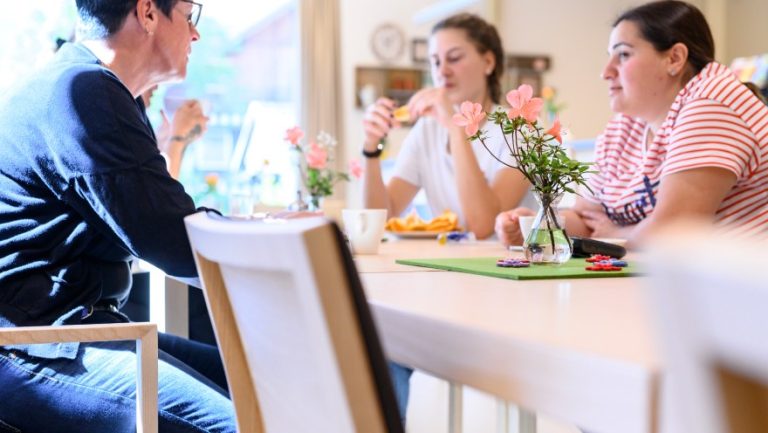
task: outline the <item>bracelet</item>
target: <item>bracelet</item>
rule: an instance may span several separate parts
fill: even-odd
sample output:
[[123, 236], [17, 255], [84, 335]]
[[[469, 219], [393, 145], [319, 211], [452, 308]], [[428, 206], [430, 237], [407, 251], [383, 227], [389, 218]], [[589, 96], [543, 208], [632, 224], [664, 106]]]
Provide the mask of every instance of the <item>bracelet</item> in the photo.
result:
[[187, 139], [183, 136], [177, 135], [173, 135], [175, 136], [170, 137], [170, 141], [178, 141], [185, 142], [186, 140]]
[[382, 153], [384, 148], [384, 143], [382, 139], [377, 145], [376, 150], [372, 151], [368, 151], [364, 149], [362, 151], [363, 156], [367, 158], [379, 158]]

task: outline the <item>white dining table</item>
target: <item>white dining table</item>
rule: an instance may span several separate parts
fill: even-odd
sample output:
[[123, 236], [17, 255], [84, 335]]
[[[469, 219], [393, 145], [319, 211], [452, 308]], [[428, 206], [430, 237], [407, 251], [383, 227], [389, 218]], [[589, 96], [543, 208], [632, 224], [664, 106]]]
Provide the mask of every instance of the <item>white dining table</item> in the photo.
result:
[[519, 281], [397, 264], [394, 260], [406, 258], [469, 257], [504, 257], [510, 254], [495, 242], [475, 242], [441, 245], [433, 240], [390, 240], [382, 244], [378, 255], [356, 256], [355, 261], [372, 308], [387, 355], [391, 359], [451, 382], [480, 390], [533, 412], [574, 424], [587, 431], [606, 433], [652, 433], [657, 432], [660, 368], [651, 328], [651, 316], [645, 294], [647, 281], [645, 277], [531, 280]]

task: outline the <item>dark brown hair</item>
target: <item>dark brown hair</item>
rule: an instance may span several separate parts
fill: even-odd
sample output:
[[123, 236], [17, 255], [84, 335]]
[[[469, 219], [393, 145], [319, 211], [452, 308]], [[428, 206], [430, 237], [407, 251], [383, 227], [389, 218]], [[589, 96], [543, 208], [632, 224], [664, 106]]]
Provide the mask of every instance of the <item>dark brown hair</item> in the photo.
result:
[[714, 60], [715, 49], [713, 36], [705, 17], [699, 9], [692, 5], [683, 1], [671, 0], [664, 0], [649, 3], [627, 10], [616, 19], [613, 25], [615, 28], [621, 21], [630, 21], [636, 24], [640, 30], [643, 38], [651, 43], [657, 51], [662, 52], [667, 50], [677, 43], [683, 43], [688, 49], [689, 79], [700, 72], [706, 65]]
[[[662, 52], [667, 50], [677, 43], [683, 43], [688, 49], [688, 63], [691, 69], [684, 78], [684, 82], [700, 72], [706, 65], [714, 60], [715, 47], [713, 37], [706, 19], [700, 10], [694, 6], [683, 1], [673, 0], [664, 0], [649, 3], [626, 11], [615, 20], [613, 28], [623, 21], [631, 21], [638, 25], [643, 38], [651, 43], [657, 51]], [[744, 83], [762, 102], [768, 103], [758, 87], [752, 83]]]
[[432, 34], [444, 29], [457, 29], [464, 30], [468, 38], [476, 48], [481, 55], [491, 50], [495, 58], [495, 66], [493, 71], [487, 77], [487, 84], [491, 98], [497, 105], [500, 101], [501, 91], [501, 84], [500, 80], [504, 70], [504, 53], [502, 43], [498, 33], [494, 26], [478, 16], [473, 14], [465, 13], [461, 13], [442, 20], [433, 26], [432, 30]]
[[755, 84], [751, 82], [744, 82], [743, 84], [759, 99], [765, 104], [768, 104], [768, 100], [759, 87]]

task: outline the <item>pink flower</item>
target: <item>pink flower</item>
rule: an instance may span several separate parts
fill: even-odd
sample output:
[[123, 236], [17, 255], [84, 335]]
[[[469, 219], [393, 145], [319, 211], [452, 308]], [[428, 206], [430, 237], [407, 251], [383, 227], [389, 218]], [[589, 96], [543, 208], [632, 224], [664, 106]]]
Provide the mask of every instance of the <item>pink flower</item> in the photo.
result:
[[309, 168], [316, 169], [320, 170], [325, 168], [328, 154], [326, 149], [313, 142], [310, 145], [310, 149], [306, 156], [307, 164]]
[[556, 118], [551, 128], [544, 133], [550, 135], [554, 138], [555, 139], [561, 144], [562, 144], [561, 124], [558, 118]]
[[510, 119], [522, 116], [529, 124], [535, 122], [538, 117], [545, 102], [540, 98], [532, 98], [533, 90], [530, 85], [524, 84], [517, 88], [519, 89], [508, 92], [506, 98], [511, 107], [507, 114]]
[[357, 179], [358, 179], [362, 176], [363, 172], [363, 168], [359, 160], [360, 159], [354, 159], [349, 161], [349, 171], [351, 175], [352, 176]]
[[482, 105], [479, 103], [473, 103], [469, 101], [464, 101], [460, 107], [460, 113], [454, 114], [452, 119], [455, 125], [465, 127], [465, 133], [470, 136], [475, 135], [479, 129], [479, 124], [484, 120], [486, 115], [482, 110]]
[[294, 145], [298, 146], [300, 140], [304, 137], [304, 133], [299, 126], [295, 126], [295, 127], [287, 129], [284, 139]]

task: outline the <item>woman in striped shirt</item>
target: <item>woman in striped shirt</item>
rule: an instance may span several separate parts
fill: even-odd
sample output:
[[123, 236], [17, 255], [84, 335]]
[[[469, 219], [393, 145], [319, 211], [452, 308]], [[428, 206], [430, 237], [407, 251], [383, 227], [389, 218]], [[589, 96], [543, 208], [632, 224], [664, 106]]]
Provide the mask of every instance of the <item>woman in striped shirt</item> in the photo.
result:
[[[706, 218], [720, 225], [727, 225], [745, 233], [768, 233], [768, 108], [760, 98], [739, 81], [729, 69], [714, 61], [714, 42], [706, 19], [696, 7], [681, 1], [659, 1], [628, 10], [615, 21], [609, 40], [609, 59], [601, 75], [608, 83], [611, 108], [616, 114], [596, 143], [596, 174], [590, 178], [589, 185], [593, 193], [584, 191], [567, 215], [567, 229], [570, 234], [583, 236], [625, 238], [635, 243], [657, 227], [677, 218]], [[505, 245], [522, 243], [517, 216], [534, 214], [530, 209], [520, 208], [497, 215], [496, 232]]]

